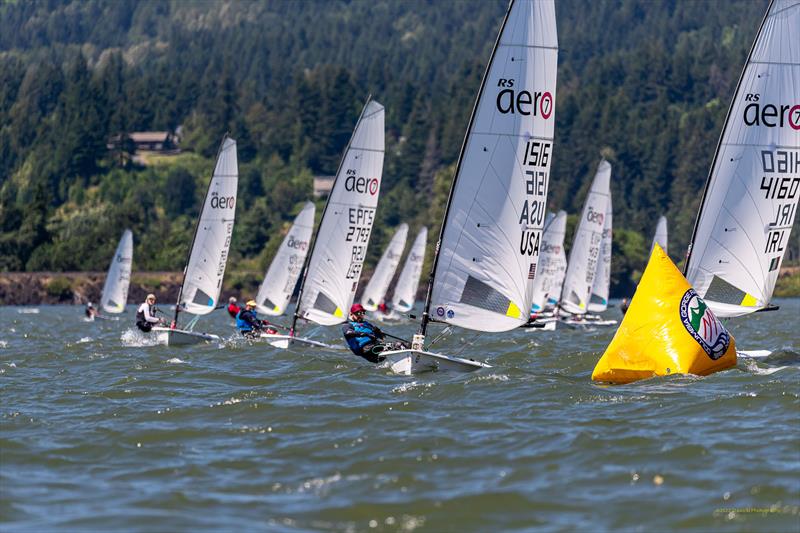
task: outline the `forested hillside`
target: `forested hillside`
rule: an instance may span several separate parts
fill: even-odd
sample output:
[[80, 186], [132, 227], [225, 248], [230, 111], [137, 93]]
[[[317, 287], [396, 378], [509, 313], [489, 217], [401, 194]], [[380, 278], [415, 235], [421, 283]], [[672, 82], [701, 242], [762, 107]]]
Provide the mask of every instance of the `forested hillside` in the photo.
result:
[[[313, 174], [333, 174], [364, 100], [370, 92], [387, 109], [387, 147], [381, 203], [366, 270], [374, 263], [398, 222], [429, 226], [436, 235], [452, 173], [479, 83], [507, 4], [504, 0], [413, 1], [374, 0], [301, 2], [78, 0], [0, 1], [0, 270], [104, 270], [124, 227], [135, 231], [135, 270], [180, 270], [217, 147], [225, 131], [238, 140], [241, 177], [237, 220], [231, 251], [231, 268], [261, 270], [268, 263], [289, 222], [311, 195]], [[766, 0], [676, 1], [629, 0], [557, 1], [560, 51], [556, 108], [556, 136], [549, 199], [550, 208], [577, 212], [602, 154], [612, 163], [615, 234], [612, 291], [628, 291], [645, 262], [657, 216], [663, 213], [669, 217], [671, 255], [678, 260], [683, 255], [728, 104], [766, 5]], [[172, 130], [182, 125], [182, 154], [138, 167], [106, 143], [111, 136], [145, 130]], [[790, 253], [797, 258], [797, 237]]]

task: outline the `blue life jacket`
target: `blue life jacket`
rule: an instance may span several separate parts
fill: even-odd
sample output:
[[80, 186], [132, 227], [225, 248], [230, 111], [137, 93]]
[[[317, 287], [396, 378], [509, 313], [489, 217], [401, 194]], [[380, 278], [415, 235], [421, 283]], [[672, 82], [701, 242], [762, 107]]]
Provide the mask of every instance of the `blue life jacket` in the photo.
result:
[[239, 331], [244, 332], [248, 332], [253, 330], [253, 325], [245, 319], [243, 315], [250, 314], [255, 322], [257, 319], [255, 311], [248, 311], [243, 308], [236, 314], [236, 326]]
[[[369, 343], [374, 342], [370, 335], [376, 336], [375, 327], [366, 321], [362, 322], [357, 322], [349, 321], [349, 325], [355, 332], [363, 334], [362, 336], [346, 338], [346, 341], [350, 349], [355, 353], [359, 355], [363, 352], [363, 347]], [[345, 332], [349, 327], [344, 326]]]

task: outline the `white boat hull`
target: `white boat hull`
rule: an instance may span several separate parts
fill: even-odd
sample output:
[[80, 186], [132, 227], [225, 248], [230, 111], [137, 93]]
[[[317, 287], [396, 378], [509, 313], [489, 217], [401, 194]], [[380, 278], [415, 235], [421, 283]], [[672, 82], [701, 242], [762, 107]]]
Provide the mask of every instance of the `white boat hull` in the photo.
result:
[[178, 346], [198, 344], [202, 342], [220, 341], [220, 337], [216, 335], [191, 331], [176, 329], [172, 329], [164, 327], [154, 327], [151, 331], [157, 334], [157, 340], [159, 344], [170, 346]]
[[541, 318], [541, 317], [536, 319], [531, 323], [526, 324], [520, 327], [529, 331], [555, 331], [558, 319], [554, 317], [549, 317]]
[[769, 356], [773, 353], [769, 350], [737, 350], [737, 355], [741, 357], [750, 358], [764, 358]]
[[444, 371], [467, 373], [485, 368], [492, 368], [488, 364], [473, 360], [412, 349], [386, 351], [382, 353], [385, 357], [392, 371], [398, 374], [409, 375], [427, 372]]
[[292, 345], [302, 345], [333, 349], [338, 349], [340, 347], [323, 343], [315, 340], [298, 337], [294, 337], [289, 335], [261, 333], [259, 336], [260, 339], [265, 339], [267, 343], [274, 347], [282, 349], [287, 349]]
[[585, 318], [580, 320], [576, 320], [572, 317], [566, 318], [561, 317], [560, 321], [564, 324], [570, 327], [577, 328], [602, 327], [609, 327], [618, 324], [618, 320], [608, 319], [609, 320], [603, 319], [598, 316], [588, 316]]

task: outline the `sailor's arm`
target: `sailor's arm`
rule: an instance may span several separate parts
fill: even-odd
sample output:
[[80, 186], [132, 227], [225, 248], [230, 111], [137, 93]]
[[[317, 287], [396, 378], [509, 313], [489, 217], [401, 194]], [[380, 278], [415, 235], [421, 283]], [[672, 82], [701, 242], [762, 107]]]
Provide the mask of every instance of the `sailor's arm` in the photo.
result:
[[151, 314], [151, 310], [149, 305], [145, 305], [143, 312], [144, 316], [146, 322], [153, 323], [157, 323], [161, 320], [158, 318], [153, 314]]

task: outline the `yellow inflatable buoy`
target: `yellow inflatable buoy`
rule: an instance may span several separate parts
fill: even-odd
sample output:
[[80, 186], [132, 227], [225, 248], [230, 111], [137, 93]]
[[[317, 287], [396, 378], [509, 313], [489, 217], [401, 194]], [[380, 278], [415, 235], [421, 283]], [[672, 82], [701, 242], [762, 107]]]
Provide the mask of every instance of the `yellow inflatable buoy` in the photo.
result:
[[592, 373], [592, 380], [613, 383], [627, 383], [656, 376], [679, 374], [707, 375], [736, 365], [735, 340], [695, 291], [660, 246], [656, 244], [627, 312], [614, 337]]

